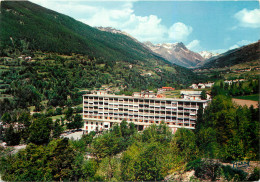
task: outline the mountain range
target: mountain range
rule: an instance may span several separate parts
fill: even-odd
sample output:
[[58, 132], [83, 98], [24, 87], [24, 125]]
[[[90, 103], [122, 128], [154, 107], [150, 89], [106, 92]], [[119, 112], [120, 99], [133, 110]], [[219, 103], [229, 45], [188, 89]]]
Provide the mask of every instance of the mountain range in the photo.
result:
[[[123, 63], [132, 67], [136, 65], [137, 71], [141, 74], [153, 75], [155, 78], [163, 80], [162, 77], [167, 78], [167, 82], [179, 82], [183, 83], [194, 79], [197, 77], [189, 70], [182, 67], [192, 68], [201, 66], [206, 67], [223, 67], [249, 60], [254, 60], [259, 59], [259, 43], [251, 44], [242, 48], [232, 50], [217, 56], [209, 52], [205, 52], [197, 53], [190, 50], [182, 43], [164, 43], [155, 45], [150, 42], [141, 43], [137, 40], [126, 33], [112, 28], [97, 27], [97, 28], [89, 26], [68, 16], [56, 12], [27, 1], [1, 1], [1, 14], [0, 19], [1, 23], [0, 36], [0, 56], [8, 56], [18, 52], [22, 53], [38, 51], [71, 55], [73, 53], [87, 55], [90, 60], [98, 60], [103, 63], [109, 63], [112, 65]], [[167, 77], [161, 75], [167, 73]], [[161, 70], [159, 72], [154, 70]]]
[[160, 55], [167, 60], [178, 65], [190, 68], [195, 67], [197, 64], [205, 61], [205, 58], [204, 58], [198, 53], [192, 51], [187, 48], [182, 42], [178, 43], [167, 43], [157, 44], [155, 45], [150, 42], [145, 42], [144, 44], [154, 52]]
[[[208, 51], [202, 51], [198, 53], [192, 51], [187, 48], [182, 42], [172, 43], [163, 43], [154, 45], [154, 44], [148, 41], [147, 42], [143, 42], [144, 46], [148, 48], [153, 52], [164, 58], [169, 61], [175, 64], [189, 68], [192, 68], [204, 63], [204, 61], [211, 58], [212, 57], [219, 55]], [[122, 34], [130, 37], [137, 42], [139, 41], [137, 40], [129, 34], [120, 30], [110, 27], [95, 27], [102, 31], [104, 31], [116, 34]]]

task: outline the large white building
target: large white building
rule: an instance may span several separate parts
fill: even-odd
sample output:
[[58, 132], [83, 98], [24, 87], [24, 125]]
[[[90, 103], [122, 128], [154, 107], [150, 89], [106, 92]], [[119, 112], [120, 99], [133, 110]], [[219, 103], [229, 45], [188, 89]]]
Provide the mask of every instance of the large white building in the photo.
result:
[[[181, 97], [186, 100], [201, 100], [201, 95], [202, 91], [185, 90], [184, 90], [182, 90], [181, 92], [180, 90]], [[206, 94], [208, 100], [212, 99], [211, 98], [209, 94]]]
[[86, 134], [92, 131], [100, 131], [109, 129], [115, 123], [121, 123], [122, 120], [125, 120], [129, 122], [133, 122], [137, 126], [138, 130], [142, 130], [148, 126], [152, 124], [158, 124], [164, 121], [172, 130], [174, 133], [178, 128], [185, 127], [183, 128], [193, 129], [195, 128], [197, 111], [198, 111], [200, 104], [204, 109], [207, 105], [210, 100], [192, 100], [180, 99], [162, 98], [158, 98], [154, 95], [148, 94], [135, 94], [135, 96], [111, 95], [107, 94], [104, 92], [99, 92], [96, 94], [87, 94], [83, 95], [83, 113], [84, 127], [83, 129]]

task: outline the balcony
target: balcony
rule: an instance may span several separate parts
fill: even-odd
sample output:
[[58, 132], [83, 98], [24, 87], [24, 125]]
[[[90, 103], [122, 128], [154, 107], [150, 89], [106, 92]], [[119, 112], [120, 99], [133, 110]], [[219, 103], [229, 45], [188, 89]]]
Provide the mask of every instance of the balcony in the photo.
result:
[[190, 108], [197, 108], [199, 107], [195, 105], [191, 105]]
[[190, 105], [184, 105], [184, 107], [190, 107]]

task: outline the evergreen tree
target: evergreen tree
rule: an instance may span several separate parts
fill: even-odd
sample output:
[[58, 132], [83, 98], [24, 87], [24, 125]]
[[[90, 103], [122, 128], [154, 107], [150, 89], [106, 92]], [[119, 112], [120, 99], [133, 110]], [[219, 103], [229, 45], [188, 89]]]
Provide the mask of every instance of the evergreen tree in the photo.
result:
[[73, 128], [78, 129], [82, 128], [84, 123], [83, 124], [82, 116], [80, 114], [76, 114], [74, 117], [73, 122]]
[[72, 121], [73, 111], [73, 110], [70, 106], [66, 112], [65, 111], [65, 116], [66, 120], [71, 121]]
[[73, 162], [75, 159], [75, 154], [69, 143], [67, 138], [63, 138], [65, 139], [59, 139], [55, 145], [56, 145], [50, 156], [51, 159], [49, 165], [51, 169], [51, 172], [53, 176], [53, 180], [56, 181], [72, 180], [74, 179], [73, 170]]
[[207, 95], [205, 90], [204, 89], [201, 93], [201, 98], [202, 100], [206, 100], [207, 99]]
[[18, 145], [20, 142], [20, 135], [19, 133], [14, 131], [14, 129], [12, 125], [10, 125], [9, 128], [6, 129], [5, 135], [5, 139], [4, 139], [8, 146], [9, 144], [9, 146]]
[[63, 131], [63, 129], [61, 125], [60, 126], [60, 121], [61, 120], [57, 119], [54, 124], [53, 131], [53, 138], [59, 138]]
[[50, 140], [51, 131], [52, 127], [52, 120], [51, 118], [47, 118], [41, 117], [33, 121], [33, 122], [30, 127], [30, 131], [29, 142], [31, 142], [38, 145], [43, 144], [45, 144], [49, 142]]
[[12, 121], [10, 114], [8, 113], [4, 113], [2, 117], [1, 116], [1, 120], [2, 120], [4, 125], [9, 124], [11, 124], [11, 119]]

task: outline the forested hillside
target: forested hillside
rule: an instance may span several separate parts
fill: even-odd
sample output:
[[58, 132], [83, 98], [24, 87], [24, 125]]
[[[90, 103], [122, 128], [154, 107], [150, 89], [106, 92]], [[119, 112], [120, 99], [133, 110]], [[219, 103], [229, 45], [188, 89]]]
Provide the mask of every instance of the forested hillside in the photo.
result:
[[[192, 80], [196, 79], [196, 75], [186, 71], [186, 69], [181, 67], [177, 70], [166, 64], [151, 61], [149, 65], [144, 64], [138, 65], [131, 65], [127, 62], [122, 61], [113, 63], [109, 62], [105, 62], [101, 59], [91, 59], [87, 56], [80, 55], [68, 56], [64, 56], [55, 54], [33, 53], [33, 60], [28, 61], [18, 58], [8, 60], [4, 58], [0, 58], [0, 78], [1, 76], [0, 91], [2, 94], [10, 97], [2, 97], [0, 100], [1, 105], [7, 107], [1, 107], [0, 112], [0, 116], [5, 112], [13, 110], [15, 108], [26, 108], [30, 106], [35, 106], [39, 109], [42, 101], [47, 101], [49, 106], [68, 106], [80, 104], [82, 97], [80, 90], [88, 90], [104, 88], [110, 88], [118, 91], [126, 91], [130, 92], [148, 89], [152, 90], [166, 85], [170, 85], [179, 88], [187, 86]], [[155, 71], [155, 68], [161, 70], [161, 72]], [[1, 99], [9, 99], [8, 102]]]
[[91, 57], [99, 57], [109, 61], [123, 60], [133, 62], [136, 60], [140, 60], [144, 61], [148, 58], [155, 58], [150, 52], [145, 49], [138, 43], [134, 41], [129, 37], [121, 34], [115, 34], [107, 32], [103, 32], [95, 28], [93, 28], [70, 17], [47, 9], [33, 3], [25, 1], [16, 1], [12, 2], [8, 1], [3, 1], [1, 4], [1, 54], [5, 55], [14, 51], [14, 48], [21, 50], [19, 51], [32, 50], [40, 50], [46, 52], [54, 52], [66, 54], [76, 53], [80, 53], [88, 55]]
[[20, 107], [25, 108], [33, 105], [40, 109], [41, 101], [46, 100], [50, 106], [65, 106], [79, 104], [81, 95], [80, 90], [106, 88], [117, 88], [118, 91], [130, 91], [145, 89], [155, 89], [159, 87], [168, 85], [181, 88], [186, 86], [199, 78], [188, 69], [174, 65], [155, 55], [141, 44], [132, 38], [122, 34], [118, 34], [102, 31], [77, 21], [72, 18], [47, 9], [27, 1], [3, 1], [1, 4], [1, 24], [0, 35], [1, 39], [0, 78], [0, 92], [6, 96], [12, 97], [12, 100], [1, 101], [4, 97], [0, 97], [0, 101], [4, 105], [8, 104], [8, 107], [2, 107], [0, 115], [9, 110]]
[[117, 34], [109, 32], [101, 31], [95, 28], [89, 26], [70, 17], [42, 7], [28, 1], [1, 1], [1, 28], [0, 32], [1, 42], [1, 55], [3, 56], [9, 55], [16, 51], [21, 53], [25, 53], [29, 51], [33, 51], [54, 52], [64, 54], [80, 53], [88, 56], [91, 58], [100, 58], [106, 61], [125, 61], [133, 63], [146, 62], [150, 59], [166, 62], [166, 61], [156, 56], [140, 43], [130, 37], [123, 34]]
[[202, 68], [216, 68], [231, 67], [231, 66], [243, 63], [248, 63], [254, 61], [259, 61], [260, 59], [260, 41], [258, 41], [258, 42], [244, 46], [243, 47], [231, 50], [219, 55], [212, 58], [206, 61], [201, 67]]

